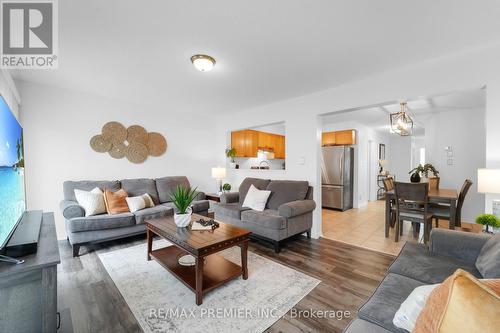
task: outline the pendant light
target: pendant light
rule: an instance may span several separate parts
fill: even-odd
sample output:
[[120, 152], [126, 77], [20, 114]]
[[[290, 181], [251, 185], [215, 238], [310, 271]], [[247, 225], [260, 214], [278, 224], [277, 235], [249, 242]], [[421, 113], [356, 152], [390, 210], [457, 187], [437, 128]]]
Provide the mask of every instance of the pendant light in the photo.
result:
[[391, 131], [401, 136], [408, 136], [412, 135], [413, 129], [413, 121], [407, 112], [407, 102], [400, 102], [400, 112], [390, 114]]

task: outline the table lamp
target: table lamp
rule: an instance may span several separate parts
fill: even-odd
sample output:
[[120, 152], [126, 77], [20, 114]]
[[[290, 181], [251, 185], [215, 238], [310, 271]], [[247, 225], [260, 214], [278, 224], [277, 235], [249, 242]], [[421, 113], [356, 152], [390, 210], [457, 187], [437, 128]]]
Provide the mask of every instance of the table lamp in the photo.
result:
[[211, 172], [212, 174], [212, 178], [217, 179], [218, 191], [219, 194], [222, 193], [222, 181], [226, 176], [226, 169], [222, 167], [214, 167]]
[[[478, 192], [481, 193], [496, 194], [500, 194], [500, 169], [478, 169]], [[498, 217], [500, 217], [500, 200], [493, 200], [492, 205], [492, 213]]]

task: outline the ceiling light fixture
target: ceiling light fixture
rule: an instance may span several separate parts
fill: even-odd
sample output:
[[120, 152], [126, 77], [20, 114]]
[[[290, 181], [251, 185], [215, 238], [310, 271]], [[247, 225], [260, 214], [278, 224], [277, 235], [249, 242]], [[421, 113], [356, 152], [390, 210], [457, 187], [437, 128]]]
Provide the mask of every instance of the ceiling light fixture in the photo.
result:
[[399, 112], [390, 114], [391, 130], [395, 133], [401, 136], [408, 136], [412, 135], [413, 129], [413, 122], [412, 118], [408, 115], [407, 110], [407, 102], [401, 102], [400, 105], [401, 109]]
[[196, 54], [198, 55], [194, 55], [191, 57], [191, 61], [196, 69], [202, 72], [207, 72], [211, 70], [212, 70], [216, 63], [215, 59], [213, 57], [206, 55], [200, 54]]

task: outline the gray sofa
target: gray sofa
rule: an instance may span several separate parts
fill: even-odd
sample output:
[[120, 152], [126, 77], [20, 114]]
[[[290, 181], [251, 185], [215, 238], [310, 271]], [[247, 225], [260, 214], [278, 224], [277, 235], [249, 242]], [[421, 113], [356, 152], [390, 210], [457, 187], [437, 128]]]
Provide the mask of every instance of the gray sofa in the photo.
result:
[[[279, 253], [282, 241], [292, 236], [306, 232], [309, 239], [312, 225], [312, 213], [316, 206], [312, 198], [313, 191], [306, 181], [273, 180], [253, 178], [246, 178], [239, 187], [239, 191], [221, 194], [220, 203], [214, 206], [215, 219], [252, 231], [252, 237], [262, 239], [273, 243], [275, 251]], [[261, 190], [271, 190], [265, 211], [259, 212], [243, 206], [246, 195], [251, 185]]]
[[[442, 282], [459, 268], [463, 269], [479, 278], [500, 278], [499, 260], [500, 250], [500, 234], [489, 241], [490, 236], [483, 234], [475, 234], [443, 229], [432, 229], [429, 248], [412, 243], [406, 243], [399, 255], [389, 268], [388, 273], [368, 301], [358, 310], [358, 317], [350, 323], [344, 332], [351, 333], [378, 333], [397, 332], [404, 333], [409, 332], [393, 325], [393, 318], [402, 303], [416, 287], [428, 284], [434, 284]], [[487, 271], [487, 276], [483, 276], [476, 267], [484, 267], [485, 263], [495, 269]], [[488, 256], [481, 252], [483, 246], [489, 247]], [[488, 245], [484, 245], [488, 241]]]
[[[144, 221], [151, 218], [173, 215], [173, 204], [170, 199], [171, 191], [180, 185], [190, 188], [190, 184], [187, 178], [182, 176], [166, 177], [154, 179], [127, 179], [119, 181], [66, 181], [63, 185], [64, 200], [60, 202], [60, 208], [65, 221], [66, 232], [73, 249], [73, 256], [77, 256], [81, 245], [106, 241], [143, 233], [146, 231]], [[107, 214], [85, 217], [85, 211], [76, 201], [74, 190], [79, 189], [89, 191], [96, 187], [116, 191], [122, 188], [131, 196], [136, 196], [148, 193], [153, 199], [155, 206], [132, 213], [124, 213], [112, 215]], [[202, 215], [208, 215], [209, 203], [205, 198], [205, 194], [201, 191], [193, 204], [193, 212]]]

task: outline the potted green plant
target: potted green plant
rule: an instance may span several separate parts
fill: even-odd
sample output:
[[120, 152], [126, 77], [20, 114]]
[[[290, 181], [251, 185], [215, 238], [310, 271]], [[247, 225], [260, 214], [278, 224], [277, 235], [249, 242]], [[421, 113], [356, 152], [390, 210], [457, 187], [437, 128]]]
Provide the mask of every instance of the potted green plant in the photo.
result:
[[177, 186], [170, 196], [170, 198], [173, 203], [175, 207], [174, 220], [178, 227], [185, 227], [189, 224], [191, 220], [191, 216], [192, 212], [191, 205], [198, 193], [197, 188], [193, 189], [190, 189], [183, 186]]
[[230, 158], [230, 164], [229, 162], [230, 168], [234, 168], [236, 167], [236, 163], [234, 158], [236, 157], [237, 153], [236, 149], [233, 147], [229, 148], [228, 147], [225, 151], [226, 156], [229, 158]]
[[481, 225], [486, 226], [486, 228], [485, 232], [488, 233], [492, 233], [489, 231], [489, 227], [495, 228], [499, 228], [500, 226], [500, 221], [498, 217], [492, 214], [481, 214], [476, 217], [476, 223]]
[[[421, 181], [421, 175], [428, 179], [429, 183], [431, 178], [432, 179], [438, 180], [439, 171], [431, 164], [427, 163], [422, 166], [421, 164], [420, 164], [409, 172], [410, 176], [410, 181], [414, 183], [417, 183]], [[429, 176], [432, 172], [433, 177], [429, 177]], [[431, 185], [431, 188], [435, 187]], [[439, 181], [437, 181], [438, 185]]]
[[413, 183], [419, 183], [421, 179], [421, 178], [420, 174], [424, 172], [424, 168], [420, 163], [418, 166], [413, 169], [408, 173], [412, 176], [410, 176], [410, 181]]
[[229, 192], [231, 189], [231, 185], [229, 183], [225, 183], [222, 188], [223, 191], [225, 192]]

